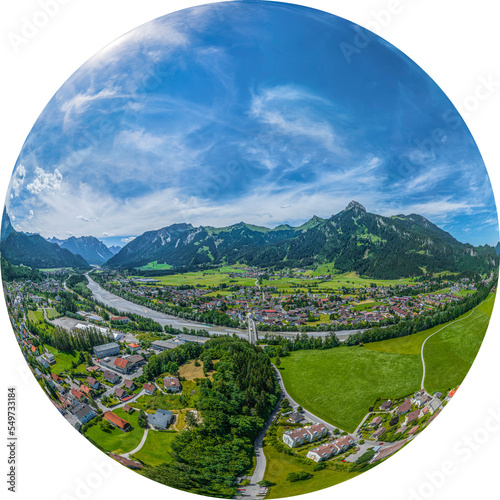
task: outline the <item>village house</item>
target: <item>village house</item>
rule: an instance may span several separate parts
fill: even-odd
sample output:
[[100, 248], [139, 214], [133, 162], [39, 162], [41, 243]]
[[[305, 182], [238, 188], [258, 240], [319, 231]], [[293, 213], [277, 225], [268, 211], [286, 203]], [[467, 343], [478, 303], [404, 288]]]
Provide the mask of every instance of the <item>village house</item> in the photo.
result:
[[131, 469], [132, 470], [136, 470], [144, 468], [144, 466], [139, 462], [132, 460], [120, 455], [117, 455], [113, 453], [109, 453], [109, 456], [121, 464]]
[[131, 365], [131, 369], [134, 370], [143, 365], [146, 361], [144, 357], [140, 355], [136, 354], [134, 354], [125, 359], [127, 359]]
[[350, 436], [345, 436], [334, 441], [318, 447], [313, 449], [308, 452], [306, 456], [315, 462], [319, 462], [327, 459], [333, 456], [337, 455], [346, 451], [356, 443]]
[[287, 421], [294, 424], [298, 423], [304, 418], [302, 414], [298, 412], [294, 412], [288, 416]]
[[110, 422], [113, 425], [121, 430], [126, 432], [127, 431], [131, 429], [130, 423], [123, 419], [117, 415], [110, 411], [108, 411], [104, 413], [104, 418]]
[[99, 389], [100, 385], [99, 383], [95, 378], [88, 376], [86, 380], [88, 387], [89, 385], [92, 389], [97, 390]]
[[120, 399], [122, 399], [127, 396], [127, 392], [123, 389], [118, 387], [114, 389], [114, 394]]
[[432, 415], [440, 408], [442, 403], [441, 402], [440, 400], [436, 398], [431, 401], [428, 406], [429, 410], [430, 411]]
[[87, 396], [89, 396], [91, 393], [91, 388], [83, 384], [80, 387], [80, 391], [86, 395]]
[[401, 415], [409, 412], [411, 408], [411, 401], [410, 399], [406, 399], [404, 403], [397, 408], [396, 413], [396, 414]]
[[154, 384], [150, 383], [145, 383], [143, 386], [144, 391], [149, 395], [153, 395], [156, 390], [156, 386]]
[[37, 356], [36, 359], [39, 364], [45, 368], [49, 368], [49, 363], [45, 357], [43, 356]]
[[287, 445], [292, 448], [302, 445], [302, 444], [312, 442], [321, 438], [327, 435], [328, 431], [327, 427], [323, 424], [314, 424], [307, 427], [286, 431], [283, 434], [282, 441]]
[[382, 427], [377, 430], [371, 435], [371, 439], [378, 439], [386, 432], [386, 428], [384, 427]]
[[80, 390], [73, 388], [72, 387], [71, 394], [77, 401], [81, 402], [86, 400], [85, 394], [80, 391]]
[[391, 409], [392, 405], [392, 404], [391, 400], [386, 400], [388, 401], [384, 401], [380, 407], [381, 410], [387, 411]]
[[427, 403], [431, 398], [426, 394], [425, 390], [422, 389], [421, 391], [417, 392], [412, 400], [412, 403], [419, 407]]
[[123, 383], [123, 384], [126, 388], [127, 389], [133, 391], [136, 387], [134, 381], [129, 379], [126, 379]]
[[174, 417], [172, 412], [167, 410], [160, 409], [154, 414], [148, 414], [148, 423], [154, 427], [155, 429], [166, 430], [173, 421]]
[[82, 425], [88, 422], [97, 415], [95, 411], [87, 404], [80, 404], [73, 408], [72, 412], [80, 423]]
[[404, 423], [405, 425], [409, 425], [408, 424], [413, 422], [418, 419], [420, 411], [419, 409], [407, 414]]
[[370, 463], [374, 463], [378, 461], [382, 460], [388, 457], [403, 447], [406, 443], [406, 441], [401, 441], [399, 442], [386, 448], [379, 450], [370, 461]]
[[164, 377], [163, 381], [165, 389], [169, 391], [177, 393], [181, 391], [181, 385], [178, 378], [174, 377]]
[[105, 370], [103, 373], [103, 377], [108, 381], [113, 384], [117, 383], [120, 379], [119, 375], [109, 370]]
[[131, 371], [132, 367], [132, 363], [127, 359], [121, 358], [122, 357], [118, 357], [113, 361], [114, 369], [115, 369], [121, 373], [126, 374], [127, 374]]
[[379, 425], [382, 421], [382, 417], [376, 417], [369, 423], [369, 427], [375, 427]]

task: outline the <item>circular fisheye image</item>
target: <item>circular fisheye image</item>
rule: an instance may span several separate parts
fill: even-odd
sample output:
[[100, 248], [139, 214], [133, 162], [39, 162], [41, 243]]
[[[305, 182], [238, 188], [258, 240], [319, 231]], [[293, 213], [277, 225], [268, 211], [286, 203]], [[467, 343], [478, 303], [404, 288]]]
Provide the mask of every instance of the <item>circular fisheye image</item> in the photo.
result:
[[19, 155], [8, 189], [1, 227], [1, 268], [5, 298], [14, 333], [29, 367], [62, 418], [91, 443], [124, 466], [159, 483], [201, 495], [232, 499], [237, 496], [280, 498], [313, 492], [352, 479], [381, 463], [412, 442], [449, 404], [475, 359], [488, 326], [495, 299], [500, 250], [497, 212], [486, 168], [469, 130], [447, 97], [423, 70], [387, 41], [353, 23], [321, 11], [287, 3], [248, 1], [215, 3], [176, 12], [136, 28], [96, 54], [64, 83], [36, 121]]

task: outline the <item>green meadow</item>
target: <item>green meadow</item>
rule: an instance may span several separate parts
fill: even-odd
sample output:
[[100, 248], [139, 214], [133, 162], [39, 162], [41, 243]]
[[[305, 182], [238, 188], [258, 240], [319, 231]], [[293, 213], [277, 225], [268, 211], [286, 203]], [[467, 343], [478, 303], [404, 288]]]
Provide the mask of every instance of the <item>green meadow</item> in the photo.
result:
[[426, 367], [425, 389], [431, 394], [437, 390], [444, 392], [460, 384], [470, 368], [476, 356], [487, 329], [494, 302], [494, 295], [490, 297], [474, 310], [449, 323], [406, 337], [367, 344], [363, 347], [343, 347], [327, 350], [296, 351], [281, 359], [281, 373], [287, 390], [295, 401], [319, 417], [344, 430], [354, 431], [377, 398], [399, 398], [418, 390], [421, 385], [423, 370], [420, 354], [423, 342], [429, 338], [424, 348]]

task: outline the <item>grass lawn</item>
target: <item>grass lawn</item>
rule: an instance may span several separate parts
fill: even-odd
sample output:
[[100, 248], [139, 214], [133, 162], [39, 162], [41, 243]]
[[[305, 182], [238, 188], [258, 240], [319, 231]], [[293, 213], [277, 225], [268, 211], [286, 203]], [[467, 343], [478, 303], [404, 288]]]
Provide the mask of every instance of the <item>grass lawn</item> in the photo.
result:
[[[333, 470], [329, 464], [326, 468], [320, 471], [313, 472], [314, 461], [310, 461], [310, 464], [304, 464], [297, 460], [295, 457], [278, 452], [273, 446], [264, 446], [264, 451], [267, 461], [264, 479], [276, 483], [276, 486], [271, 487], [267, 499], [280, 498], [308, 493], [326, 488], [341, 483], [354, 477], [359, 474]], [[305, 471], [312, 473], [313, 477], [307, 480], [294, 482], [290, 482], [286, 480], [287, 475], [292, 472]]]
[[60, 315], [55, 308], [48, 308], [46, 311], [48, 319], [51, 320], [60, 317]]
[[107, 433], [102, 431], [99, 424], [94, 425], [88, 429], [85, 435], [92, 441], [97, 444], [107, 452], [113, 452], [118, 454], [130, 452], [138, 446], [143, 436], [144, 430], [138, 425], [138, 421], [139, 412], [135, 412], [131, 414], [127, 414], [121, 407], [112, 411], [117, 415], [130, 423], [132, 427], [132, 431], [126, 432], [114, 427], [111, 432]]
[[56, 362], [55, 364], [51, 365], [50, 369], [52, 373], [58, 374], [64, 371], [68, 371], [71, 369], [72, 363], [78, 359], [78, 355], [74, 354], [64, 353], [59, 351], [55, 348], [45, 344], [45, 348], [55, 356]]
[[379, 352], [356, 346], [357, 347], [343, 347], [327, 350], [294, 351], [290, 356], [281, 358], [280, 370], [287, 390], [295, 401], [314, 414], [332, 424], [352, 433], [378, 397], [403, 397], [418, 389], [422, 375], [420, 356]]
[[469, 312], [442, 330], [443, 325], [406, 337], [367, 344], [363, 347], [343, 347], [322, 351], [317, 350], [292, 352], [290, 356], [281, 358], [281, 372], [286, 387], [292, 398], [314, 414], [344, 430], [353, 432], [376, 398], [396, 398], [404, 396], [421, 388], [422, 367], [420, 354], [423, 341], [436, 332], [441, 331], [428, 340], [424, 349], [426, 368], [425, 388], [431, 394], [436, 391], [445, 392], [461, 383], [471, 366], [486, 332], [495, 299], [491, 296], [473, 312]]
[[179, 371], [179, 375], [184, 378], [188, 380], [193, 380], [197, 378], [201, 379], [206, 378], [203, 371], [203, 362], [199, 361], [200, 366], [195, 366], [195, 362], [196, 361], [192, 360], [180, 366]]
[[28, 319], [35, 324], [40, 323], [42, 323], [44, 318], [43, 316], [43, 312], [44, 311], [40, 310], [35, 311], [29, 310], [28, 313]]
[[149, 430], [146, 441], [141, 449], [130, 458], [132, 458], [140, 461], [148, 465], [156, 466], [162, 463], [171, 463], [173, 460], [169, 453], [171, 448], [171, 442], [177, 434], [176, 432], [162, 432], [151, 430]]
[[424, 348], [424, 357], [426, 364], [425, 388], [431, 394], [436, 391], [444, 392], [460, 384], [469, 370], [478, 352], [488, 327], [494, 304], [495, 297], [491, 296], [488, 300], [484, 302], [467, 318], [470, 312], [465, 315], [466, 319], [449, 326], [428, 340]]

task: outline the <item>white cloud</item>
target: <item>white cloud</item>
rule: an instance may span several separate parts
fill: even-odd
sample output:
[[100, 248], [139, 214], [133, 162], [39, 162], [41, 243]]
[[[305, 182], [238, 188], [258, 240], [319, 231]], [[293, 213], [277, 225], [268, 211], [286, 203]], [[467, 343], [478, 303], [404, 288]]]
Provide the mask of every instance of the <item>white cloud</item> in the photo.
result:
[[45, 190], [60, 190], [61, 184], [63, 177], [57, 168], [55, 169], [53, 173], [45, 172], [41, 167], [36, 167], [35, 172], [35, 178], [33, 182], [27, 185], [27, 190], [32, 194], [38, 194]]
[[[340, 144], [340, 139], [331, 125], [331, 120], [327, 120], [323, 114], [328, 108], [332, 108], [332, 104], [327, 100], [301, 89], [288, 86], [281, 86], [266, 90], [260, 94], [253, 96], [249, 112], [250, 116], [269, 126], [277, 133], [292, 137], [303, 137], [318, 143], [331, 152], [338, 153], [345, 152]], [[321, 114], [316, 110], [319, 103], [321, 107]]]
[[34, 214], [33, 210], [30, 210], [29, 213], [29, 219], [32, 219], [34, 216]]
[[11, 199], [15, 196], [19, 196], [20, 192], [23, 186], [26, 176], [26, 169], [24, 165], [20, 164], [14, 173], [11, 182]]
[[122, 242], [127, 244], [128, 243], [134, 240], [135, 239], [137, 238], [135, 237], [130, 237], [126, 238], [122, 238], [121, 241]]
[[102, 99], [109, 99], [114, 98], [120, 95], [120, 89], [113, 87], [106, 87], [96, 93], [89, 91], [85, 93], [79, 93], [75, 95], [70, 99], [64, 100], [61, 106], [61, 110], [64, 114], [64, 127], [66, 128], [72, 124], [75, 115], [78, 115], [86, 111], [94, 101]]

